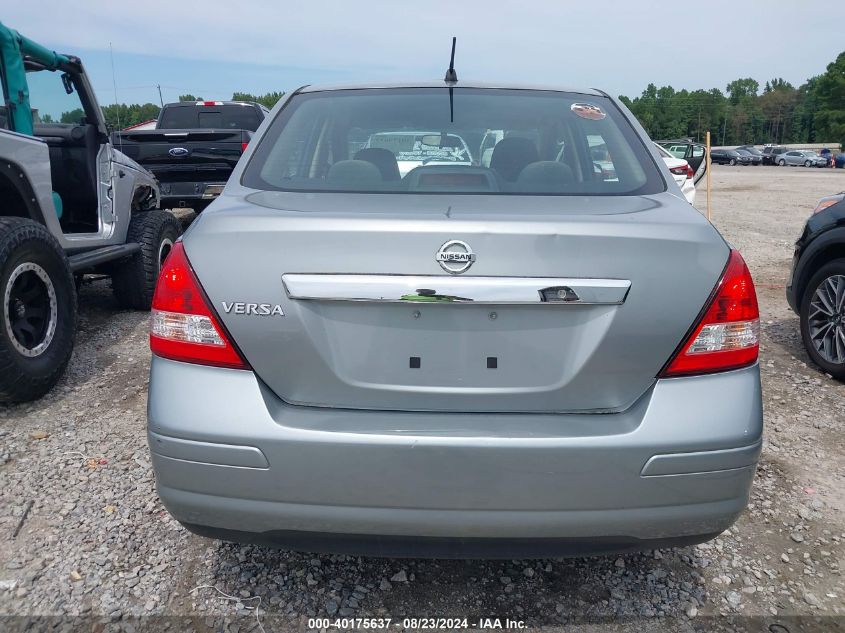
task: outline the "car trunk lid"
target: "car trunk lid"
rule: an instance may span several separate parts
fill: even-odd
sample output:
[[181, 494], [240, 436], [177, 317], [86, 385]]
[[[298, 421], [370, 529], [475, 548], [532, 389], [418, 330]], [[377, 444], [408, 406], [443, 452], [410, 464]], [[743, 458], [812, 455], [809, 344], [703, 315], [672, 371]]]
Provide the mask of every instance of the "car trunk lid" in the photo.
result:
[[[645, 392], [686, 334], [719, 278], [730, 250], [709, 223], [682, 206], [674, 196], [579, 198], [560, 197], [551, 208], [546, 197], [364, 195], [258, 193], [223, 212], [205, 211], [186, 239], [186, 252], [222, 321], [260, 379], [281, 398], [292, 404], [349, 408], [430, 411], [606, 412], [627, 408]], [[457, 241], [469, 246], [475, 258], [460, 276], [441, 267], [460, 268], [466, 261], [437, 261], [442, 246]], [[466, 252], [456, 245], [445, 252]]]

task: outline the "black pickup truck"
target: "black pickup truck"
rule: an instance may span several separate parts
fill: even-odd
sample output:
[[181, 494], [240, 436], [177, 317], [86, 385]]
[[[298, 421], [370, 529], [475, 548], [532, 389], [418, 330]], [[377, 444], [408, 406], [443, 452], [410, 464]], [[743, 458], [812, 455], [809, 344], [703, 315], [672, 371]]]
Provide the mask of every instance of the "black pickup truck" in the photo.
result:
[[161, 110], [155, 129], [124, 130], [113, 134], [113, 145], [152, 172], [160, 182], [161, 208], [189, 207], [198, 212], [207, 206], [221, 191], [252, 136], [269, 111], [259, 103], [228, 101], [190, 101], [166, 104]]

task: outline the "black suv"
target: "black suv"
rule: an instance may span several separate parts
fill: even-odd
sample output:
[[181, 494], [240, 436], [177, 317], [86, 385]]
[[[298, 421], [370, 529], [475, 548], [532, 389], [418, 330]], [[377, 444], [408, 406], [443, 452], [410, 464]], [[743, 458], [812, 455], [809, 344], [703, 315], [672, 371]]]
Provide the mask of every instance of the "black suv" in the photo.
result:
[[781, 154], [789, 150], [789, 148], [775, 145], [765, 145], [762, 151], [762, 159], [764, 165], [777, 165], [777, 157]]
[[802, 234], [796, 243], [791, 273], [786, 290], [787, 299], [791, 308], [799, 315], [802, 338], [811, 359], [825, 371], [840, 380], [845, 380], [845, 192], [820, 200], [806, 224]]

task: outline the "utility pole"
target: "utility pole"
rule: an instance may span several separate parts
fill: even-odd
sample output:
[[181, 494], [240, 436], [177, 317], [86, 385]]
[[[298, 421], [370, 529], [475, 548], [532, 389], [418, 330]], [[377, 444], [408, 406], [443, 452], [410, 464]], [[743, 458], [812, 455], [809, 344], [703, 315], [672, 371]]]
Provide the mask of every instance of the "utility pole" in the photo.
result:
[[162, 95], [161, 88], [160, 84], [156, 84], [156, 88], [157, 87], [160, 99], [160, 103], [163, 108], [164, 105]]
[[701, 105], [699, 105], [698, 116], [697, 136], [696, 140], [700, 143], [701, 120]]

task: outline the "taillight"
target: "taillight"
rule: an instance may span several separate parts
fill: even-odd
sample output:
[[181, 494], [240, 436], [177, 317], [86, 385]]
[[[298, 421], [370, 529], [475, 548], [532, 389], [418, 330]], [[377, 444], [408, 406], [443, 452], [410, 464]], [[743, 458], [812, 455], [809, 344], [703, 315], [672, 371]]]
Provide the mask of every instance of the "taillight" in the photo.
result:
[[248, 146], [248, 142], [242, 142], [241, 147], [242, 145], [242, 152], [243, 154], [246, 150]]
[[670, 168], [670, 172], [675, 175], [682, 175], [689, 179], [694, 177], [694, 173], [692, 169], [689, 164], [686, 164], [681, 166]]
[[155, 355], [172, 360], [237, 369], [249, 369], [247, 364], [229, 340], [224, 329], [215, 316], [186, 256], [182, 242], [176, 242], [162, 267], [153, 298], [150, 322], [150, 348]]
[[707, 305], [690, 334], [661, 373], [661, 377], [704, 374], [741, 368], [757, 362], [759, 348], [759, 313], [755, 289], [749, 270], [738, 251], [732, 249], [726, 268]]
[[814, 215], [835, 204], [841, 201], [845, 198], [845, 193], [842, 193], [820, 199], [817, 205], [814, 209], [812, 213]]

